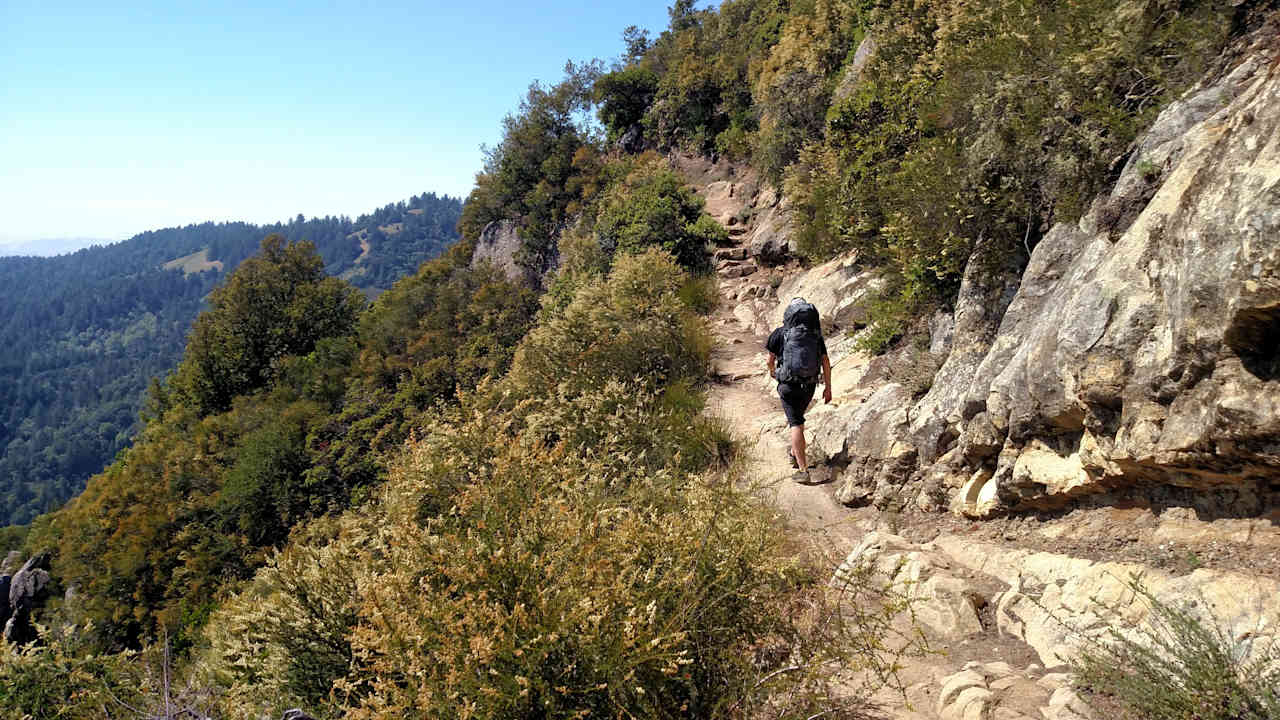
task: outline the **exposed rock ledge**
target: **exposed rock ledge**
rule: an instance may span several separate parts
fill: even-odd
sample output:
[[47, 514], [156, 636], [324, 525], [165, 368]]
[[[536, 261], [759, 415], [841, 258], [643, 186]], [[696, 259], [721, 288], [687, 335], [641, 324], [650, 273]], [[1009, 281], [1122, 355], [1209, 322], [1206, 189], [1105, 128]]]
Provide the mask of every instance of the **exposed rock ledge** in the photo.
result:
[[[834, 584], [861, 579], [858, 568], [872, 568], [876, 579], [889, 582], [914, 599], [913, 617], [929, 635], [949, 644], [990, 631], [1028, 644], [1045, 668], [1056, 668], [1077, 659], [1088, 644], [1109, 640], [1110, 631], [1134, 637], [1153, 620], [1150, 601], [1132, 591], [1131, 578], [1140, 573], [1142, 586], [1156, 601], [1183, 609], [1238, 640], [1247, 657], [1259, 657], [1280, 640], [1280, 608], [1273, 600], [1280, 591], [1280, 581], [1209, 569], [1176, 576], [1131, 563], [1092, 561], [1063, 554], [1016, 549], [954, 535], [941, 535], [931, 543], [917, 544], [885, 532], [869, 532], [850, 553], [833, 578]], [[994, 608], [994, 627], [985, 627], [980, 616]]]

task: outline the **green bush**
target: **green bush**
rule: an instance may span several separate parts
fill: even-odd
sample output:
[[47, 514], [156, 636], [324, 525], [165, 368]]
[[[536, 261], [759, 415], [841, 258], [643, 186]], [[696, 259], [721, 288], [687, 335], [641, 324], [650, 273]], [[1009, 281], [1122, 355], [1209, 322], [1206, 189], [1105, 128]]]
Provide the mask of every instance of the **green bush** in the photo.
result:
[[621, 252], [638, 252], [649, 247], [658, 247], [673, 255], [683, 268], [695, 271], [706, 271], [710, 266], [707, 244], [725, 241], [726, 231], [702, 211], [705, 203], [689, 189], [681, 178], [656, 157], [650, 156], [641, 160], [634, 169], [604, 192], [596, 216], [595, 231], [603, 247]]
[[1207, 618], [1187, 608], [1161, 602], [1146, 589], [1138, 577], [1129, 581], [1129, 589], [1148, 606], [1148, 621], [1135, 633], [1124, 633], [1113, 628], [1103, 640], [1088, 643], [1083, 653], [1072, 665], [1079, 684], [1097, 694], [1108, 696], [1122, 704], [1134, 717], [1146, 720], [1271, 720], [1280, 716], [1280, 644], [1236, 636], [1224, 629], [1213, 616]]
[[[95, 654], [85, 638], [90, 634], [86, 628], [68, 626], [58, 629], [40, 628], [41, 643], [17, 647], [0, 639], [0, 715], [9, 720], [97, 720], [101, 718], [141, 715], [163, 697], [153, 674], [146, 672], [145, 657], [137, 653]], [[175, 707], [190, 707], [183, 699]], [[174, 700], [175, 688], [169, 698]]]
[[682, 286], [679, 292], [679, 296], [684, 303], [700, 315], [707, 315], [715, 309], [719, 301], [718, 288], [718, 280], [713, 274], [689, 277]]

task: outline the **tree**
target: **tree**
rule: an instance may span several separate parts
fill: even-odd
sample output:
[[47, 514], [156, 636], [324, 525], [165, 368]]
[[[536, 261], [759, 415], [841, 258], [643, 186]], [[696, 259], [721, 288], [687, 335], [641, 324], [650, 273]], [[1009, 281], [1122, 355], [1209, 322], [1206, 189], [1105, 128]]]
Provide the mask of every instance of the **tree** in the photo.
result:
[[273, 234], [262, 240], [260, 254], [247, 260], [210, 297], [210, 310], [199, 315], [189, 337], [187, 351], [171, 381], [176, 399], [190, 404], [201, 416], [228, 409], [233, 398], [264, 387], [275, 375], [285, 356], [307, 354], [319, 339], [351, 334], [364, 301], [359, 292], [342, 280], [324, 276], [322, 259], [309, 242], [287, 243], [281, 235]]

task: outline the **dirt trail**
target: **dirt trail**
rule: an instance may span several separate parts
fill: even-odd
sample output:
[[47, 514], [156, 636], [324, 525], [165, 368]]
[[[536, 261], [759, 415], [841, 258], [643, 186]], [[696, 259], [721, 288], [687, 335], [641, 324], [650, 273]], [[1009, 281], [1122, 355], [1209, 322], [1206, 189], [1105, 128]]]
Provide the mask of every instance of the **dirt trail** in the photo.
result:
[[[716, 343], [712, 355], [715, 382], [710, 392], [709, 405], [712, 412], [730, 422], [737, 433], [747, 442], [750, 455], [747, 481], [769, 493], [779, 509], [794, 527], [828, 546], [848, 546], [862, 534], [851, 513], [834, 499], [828, 478], [820, 478], [815, 470], [815, 485], [800, 485], [789, 479], [793, 472], [788, 458], [784, 432], [777, 431], [784, 423], [780, 403], [767, 372], [765, 344], [768, 331], [758, 321], [749, 326], [733, 313], [738, 306], [737, 295], [747, 288], [768, 288], [771, 273], [763, 268], [744, 278], [722, 278], [719, 308], [711, 320]], [[750, 261], [721, 261], [721, 271], [754, 266]]]

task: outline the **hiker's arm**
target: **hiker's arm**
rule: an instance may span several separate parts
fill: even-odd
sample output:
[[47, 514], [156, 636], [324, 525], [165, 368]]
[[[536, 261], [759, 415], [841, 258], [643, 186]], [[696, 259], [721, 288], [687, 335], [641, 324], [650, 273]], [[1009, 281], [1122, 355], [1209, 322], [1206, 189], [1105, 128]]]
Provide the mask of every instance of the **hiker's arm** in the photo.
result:
[[831, 366], [829, 356], [825, 354], [822, 357], [822, 367], [824, 382], [824, 389], [823, 396], [824, 402], [829, 404], [832, 400], [831, 377]]
[[776, 378], [776, 357], [773, 353], [769, 353], [767, 363], [767, 365], [770, 377]]

